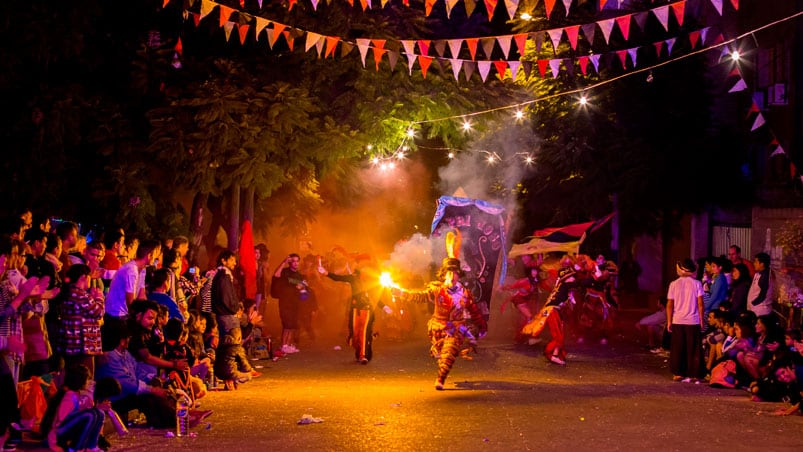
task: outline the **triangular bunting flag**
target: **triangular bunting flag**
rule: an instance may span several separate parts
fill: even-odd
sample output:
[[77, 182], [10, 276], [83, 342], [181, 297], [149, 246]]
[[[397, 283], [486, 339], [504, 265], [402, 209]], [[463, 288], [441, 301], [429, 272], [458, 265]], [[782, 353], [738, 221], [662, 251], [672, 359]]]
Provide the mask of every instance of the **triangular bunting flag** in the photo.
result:
[[497, 71], [498, 77], [500, 80], [504, 80], [507, 69], [507, 61], [498, 60], [493, 62], [494, 65]]
[[232, 22], [226, 22], [223, 26], [224, 32], [226, 37], [226, 41], [229, 41], [230, 39], [231, 34], [235, 24]]
[[680, 2], [672, 4], [671, 6], [674, 13], [679, 26], [682, 27], [684, 20], [685, 8], [686, 0]]
[[219, 4], [219, 15], [220, 13], [219, 22], [222, 28], [229, 20], [231, 16], [234, 11], [234, 9], [224, 5]]
[[[466, 10], [466, 16], [469, 17], [473, 14], [473, 12], [476, 7], [476, 0], [464, 0], [464, 6]], [[410, 0], [406, 0], [404, 1], [408, 1]]]
[[720, 16], [722, 16], [723, 12], [723, 0], [711, 0], [711, 3], [714, 7]]
[[476, 67], [476, 63], [472, 61], [464, 61], [463, 64], [463, 69], [465, 76], [466, 81], [470, 80], [473, 74]]
[[631, 16], [630, 14], [618, 17], [615, 20], [625, 40], [629, 40], [629, 35]]
[[516, 60], [514, 61], [508, 61], [508, 65], [511, 71], [511, 78], [514, 82], [517, 78], [518, 70], [519, 70], [521, 63], [521, 62]]
[[390, 0], [380, 0], [381, 6], [381, 8], [384, 8], [388, 2]]
[[692, 50], [696, 48], [700, 38], [700, 32], [698, 31], [693, 31], [689, 33], [689, 38]]
[[193, 21], [195, 27], [197, 28], [199, 25], [201, 19], [201, 15], [199, 14], [192, 13]]
[[544, 36], [544, 32], [536, 32], [532, 34], [535, 45], [536, 52], [540, 53], [543, 45]]
[[480, 75], [483, 82], [485, 82], [490, 71], [491, 66], [491, 62], [489, 61], [478, 61], [477, 63]]
[[408, 54], [409, 55], [415, 54], [415, 50], [414, 49], [415, 45], [415, 41], [409, 40], [401, 40], [402, 47], [404, 48], [404, 53]]
[[754, 131], [759, 128], [765, 124], [765, 120], [762, 114], [760, 112], [756, 117], [756, 118], [752, 126], [751, 131]]
[[553, 52], [557, 54], [559, 43], [564, 31], [561, 27], [560, 29], [555, 29], [547, 30], [547, 34], [548, 34], [552, 42], [553, 46]]
[[646, 23], [647, 20], [649, 16], [649, 12], [647, 11], [637, 13], [633, 14], [633, 18], [636, 24], [641, 31], [644, 31]]
[[562, 60], [563, 66], [569, 78], [573, 78], [575, 73], [574, 62], [575, 61], [571, 58], [565, 58]]
[[634, 68], [637, 67], [637, 55], [638, 49], [637, 47], [635, 48], [631, 48], [627, 50]]
[[363, 11], [365, 11], [370, 8], [369, 7], [368, 0], [360, 0], [360, 4]]
[[431, 13], [433, 7], [436, 2], [436, 0], [425, 0], [425, 16], [427, 16], [428, 17]]
[[459, 58], [460, 51], [463, 41], [462, 39], [451, 39], [453, 40], [448, 40], [448, 43], [450, 50], [452, 58]]
[[530, 61], [523, 61], [522, 64], [522, 68], [524, 72], [524, 76], [527, 81], [529, 79], [532, 72], [532, 62]]
[[607, 0], [600, 0], [599, 4], [599, 8], [601, 12], [604, 9], [607, 2]]
[[417, 58], [417, 55], [413, 53], [408, 53], [406, 54], [408, 61], [408, 65], [409, 75], [412, 76], [412, 70], [415, 62]]
[[550, 18], [551, 14], [556, 2], [556, 0], [544, 0], [545, 7], [546, 11], [546, 15], [548, 19]]
[[658, 20], [666, 31], [668, 31], [668, 14], [669, 6], [665, 5], [657, 8], [652, 9], [653, 13]]
[[387, 55], [388, 55], [389, 64], [392, 72], [393, 72], [397, 63], [399, 57], [399, 53], [394, 51], [388, 51]]
[[594, 54], [589, 56], [589, 58], [596, 72], [599, 73], [599, 67], [600, 55], [598, 54]]
[[294, 51], [294, 45], [296, 37], [291, 35], [291, 34], [290, 30], [284, 30], [282, 33], [283, 37], [284, 36], [287, 43], [288, 47], [291, 52]]
[[431, 64], [434, 58], [426, 56], [420, 56], [419, 59], [419, 64], [421, 68], [423, 78], [426, 78], [427, 71]]
[[497, 42], [502, 50], [505, 59], [509, 59], [510, 50], [512, 39], [512, 35], [506, 35], [497, 37]]
[[271, 22], [259, 16], [255, 16], [255, 40], [258, 41], [261, 33], [268, 25]]
[[620, 50], [616, 51], [616, 54], [619, 58], [621, 62], [623, 71], [624, 70], [626, 70], [627, 50]]
[[[484, 0], [484, 3], [486, 8], [486, 12], [488, 16], [488, 20], [489, 22], [493, 19], [494, 12], [498, 3], [498, 0]], [[485, 81], [484, 78], [483, 81]]]
[[209, 0], [202, 0], [200, 11], [200, 19], [202, 19], [212, 12], [217, 5], [217, 3], [215, 3]]
[[494, 48], [495, 40], [494, 38], [480, 38], [480, 42], [482, 46], [485, 55], [487, 59], [492, 59], [492, 53]]
[[166, 8], [168, 4], [169, 4], [171, 0], [164, 0], [163, 3], [163, 8]]
[[249, 25], [247, 24], [241, 24], [239, 25], [238, 26], [238, 31], [241, 45], [244, 45], [247, 35], [249, 27]]
[[778, 145], [774, 151], [772, 153], [770, 157], [773, 157], [779, 155], [785, 155], [785, 152], [783, 148], [779, 145]]
[[597, 22], [603, 34], [606, 44], [610, 43], [609, 42], [610, 35], [614, 26], [615, 19], [610, 19], [606, 20], [600, 21]]
[[549, 64], [549, 60], [538, 60], [537, 63], [540, 74], [542, 78], [544, 78], [546, 73], [546, 68], [547, 68]]
[[465, 41], [466, 43], [470, 53], [471, 59], [474, 60], [476, 59], [476, 55], [477, 47], [479, 40], [479, 38], [469, 38]]
[[317, 7], [319, 0], [310, 0], [313, 6], [313, 10], [316, 11], [317, 11]]
[[341, 44], [341, 50], [340, 54], [342, 58], [348, 55], [354, 47], [354, 45], [346, 41], [342, 41]]
[[577, 26], [570, 26], [565, 28], [566, 34], [569, 40], [571, 48], [576, 51], [577, 45], [580, 26], [576, 25]]
[[432, 41], [428, 40], [418, 40], [417, 42], [420, 53], [420, 55], [425, 56], [427, 56], [429, 52], [429, 47]]
[[325, 57], [334, 56], [334, 53], [340, 40], [340, 37], [334, 37], [328, 36], [325, 38], [326, 42], [326, 48]]
[[373, 53], [375, 61], [376, 70], [379, 71], [379, 67], [382, 59], [382, 57], [387, 51], [387, 49], [375, 47], [373, 49]]
[[756, 113], [760, 111], [758, 104], [754, 101], [751, 104], [751, 106], [749, 108], [746, 116], [749, 117], [752, 113]]
[[504, 0], [505, 5], [510, 19], [514, 19], [515, 18], [515, 14], [519, 4], [519, 0]]
[[177, 42], [174, 48], [175, 52], [180, 55], [184, 54], [183, 53], [183, 47], [181, 39], [181, 37], [178, 37]]
[[707, 35], [710, 30], [711, 27], [706, 27], [702, 29], [701, 28], [700, 33], [701, 41], [702, 45], [706, 45], [707, 41]]
[[453, 8], [459, 1], [460, 0], [445, 0], [446, 10], [447, 14], [447, 18], [450, 18], [450, 15]]
[[667, 39], [665, 42], [667, 46], [667, 55], [671, 55], [673, 47], [676, 41], [676, 38], [669, 38], [671, 39]]
[[594, 37], [595, 33], [596, 25], [595, 23], [589, 23], [591, 24], [586, 24], [581, 26], [583, 33], [585, 36], [589, 44], [593, 46]]
[[288, 11], [292, 11], [292, 10], [297, 2], [297, 0], [288, 0]]
[[745, 79], [740, 78], [737, 82], [728, 92], [729, 93], [739, 92], [744, 90], [747, 89], [747, 86], [744, 80]]
[[563, 2], [565, 9], [566, 17], [568, 17], [570, 11], [570, 7], [573, 0], [563, 0]]
[[663, 41], [658, 41], [653, 44], [655, 48], [656, 52], [656, 56], [659, 57], [661, 56], [662, 51], [664, 43]]
[[731, 3], [735, 10], [739, 10], [739, 0], [731, 0]]
[[443, 58], [445, 53], [446, 41], [442, 40], [435, 40], [434, 45], [435, 51], [438, 56], [438, 57]]
[[322, 57], [325, 43], [326, 41], [323, 35], [322, 34], [315, 44], [316, 51], [319, 59]]
[[516, 44], [519, 55], [524, 55], [526, 48], [526, 46], [527, 34], [521, 33], [523, 34], [516, 34], [513, 38]]
[[268, 34], [269, 42], [269, 46], [272, 48], [279, 37], [284, 31], [287, 26], [279, 23], [273, 22], [272, 35], [270, 31]]
[[[366, 67], [366, 57], [370, 44], [370, 39], [358, 38], [356, 41], [358, 49], [360, 53], [362, 63], [364, 68]], [[311, 46], [309, 43], [309, 37], [308, 35], [307, 44], [307, 51]]]
[[459, 75], [462, 68], [462, 60], [455, 58], [453, 58], [449, 60], [455, 80], [459, 82]]
[[559, 74], [561, 60], [559, 59], [552, 59], [548, 61], [552, 72], [553, 78], [557, 78]]
[[585, 77], [587, 74], [588, 57], [584, 56], [579, 58], [578, 59], [578, 63], [580, 67], [581, 71], [581, 72]]

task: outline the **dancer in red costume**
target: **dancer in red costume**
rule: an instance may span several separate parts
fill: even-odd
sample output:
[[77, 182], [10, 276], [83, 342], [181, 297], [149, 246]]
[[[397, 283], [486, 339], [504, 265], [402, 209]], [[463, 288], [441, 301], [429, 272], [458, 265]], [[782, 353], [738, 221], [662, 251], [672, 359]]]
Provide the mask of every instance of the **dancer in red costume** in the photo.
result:
[[571, 266], [566, 266], [559, 271], [557, 282], [544, 306], [535, 318], [522, 328], [521, 335], [537, 338], [547, 326], [552, 338], [545, 348], [544, 355], [550, 362], [561, 365], [566, 365], [566, 353], [564, 345], [565, 336], [564, 331], [564, 321], [561, 316], [561, 311], [570, 307], [575, 303], [572, 292], [576, 285], [576, 270]]
[[434, 312], [428, 323], [428, 334], [432, 345], [430, 351], [433, 357], [438, 358], [438, 374], [435, 384], [435, 390], [443, 390], [446, 379], [465, 342], [473, 343], [487, 333], [487, 322], [475, 302], [472, 293], [458, 281], [463, 275], [459, 259], [459, 236], [449, 232], [446, 240], [448, 257], [444, 259], [438, 274], [439, 281], [431, 283], [425, 290], [415, 291], [397, 288], [392, 290], [392, 294], [404, 301], [419, 303], [434, 303]]

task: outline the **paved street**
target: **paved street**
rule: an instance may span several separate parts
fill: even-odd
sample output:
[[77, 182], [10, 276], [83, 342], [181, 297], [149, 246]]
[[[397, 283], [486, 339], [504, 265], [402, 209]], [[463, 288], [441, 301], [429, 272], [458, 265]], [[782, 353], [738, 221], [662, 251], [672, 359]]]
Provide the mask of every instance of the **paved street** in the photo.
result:
[[[644, 351], [631, 334], [621, 335], [606, 346], [595, 344], [570, 345], [569, 365], [562, 367], [547, 363], [541, 355], [541, 346], [512, 346], [506, 332], [492, 330], [474, 360], [458, 360], [443, 392], [434, 391], [435, 363], [427, 356], [428, 344], [422, 336], [406, 342], [375, 341], [375, 360], [365, 367], [354, 363], [350, 350], [335, 351], [325, 340], [277, 362], [257, 361], [265, 375], [233, 392], [215, 392], [203, 400], [203, 408], [215, 409], [207, 424], [198, 427], [194, 438], [165, 438], [165, 432], [134, 429], [128, 438], [111, 437], [115, 450], [154, 450], [161, 447], [178, 450], [245, 450], [420, 451], [621, 450], [798, 450], [803, 444], [803, 416], [777, 417], [770, 415], [780, 404], [749, 402], [745, 392], [670, 381], [667, 360]], [[296, 423], [306, 414], [323, 421], [305, 426]]]
[[[546, 362], [541, 355], [541, 346], [512, 345], [505, 331], [493, 330], [473, 360], [458, 360], [443, 392], [434, 391], [435, 363], [427, 356], [428, 344], [422, 334], [407, 342], [391, 342], [379, 337], [375, 343], [375, 359], [365, 367], [354, 363], [350, 350], [334, 351], [336, 343], [320, 339], [316, 345], [301, 346], [302, 352], [276, 362], [256, 361], [265, 375], [233, 392], [214, 392], [204, 399], [202, 408], [215, 410], [208, 422], [194, 429], [198, 436], [187, 438], [166, 438], [165, 431], [136, 428], [125, 439], [110, 435], [114, 450], [125, 451], [166, 449], [204, 451], [220, 450], [255, 451], [271, 450], [386, 451], [659, 450], [799, 450], [803, 442], [803, 416], [777, 417], [769, 415], [781, 404], [750, 402], [744, 391], [721, 389], [670, 381], [667, 360], [644, 351], [625, 325], [622, 334], [607, 344], [570, 344], [569, 364], [564, 368]], [[296, 423], [306, 414], [323, 421], [303, 426]], [[29, 441], [23, 449], [34, 448]]]

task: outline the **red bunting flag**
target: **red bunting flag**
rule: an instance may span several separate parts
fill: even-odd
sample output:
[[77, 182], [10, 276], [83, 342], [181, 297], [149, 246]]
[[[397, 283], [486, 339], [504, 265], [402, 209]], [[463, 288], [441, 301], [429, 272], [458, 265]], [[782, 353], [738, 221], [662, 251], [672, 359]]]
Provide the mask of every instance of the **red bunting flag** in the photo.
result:
[[556, 0], [545, 0], [544, 2], [546, 11], [546, 15], [549, 20], [550, 17], [556, 2]]
[[539, 71], [541, 75], [542, 78], [546, 77], [545, 76], [546, 70], [549, 64], [549, 60], [538, 60], [537, 62]]
[[488, 20], [491, 21], [493, 17], [495, 8], [497, 7], [498, 1], [499, 0], [484, 0], [484, 3], [486, 7], [486, 11], [488, 16]]
[[297, 0], [288, 0], [289, 5], [288, 10], [288, 11], [292, 11], [293, 8], [297, 2]]
[[431, 42], [431, 40], [418, 40], [417, 42], [419, 49], [421, 55], [428, 55], [429, 49]]
[[248, 31], [249, 29], [249, 25], [247, 24], [238, 24], [238, 31], [240, 39], [240, 44], [244, 45], [246, 40]]
[[580, 24], [575, 26], [570, 26], [565, 28], [566, 33], [570, 43], [572, 50], [576, 50], [577, 46], [578, 38], [580, 28]]
[[583, 57], [578, 58], [578, 62], [581, 69], [582, 74], [585, 76], [587, 75], [587, 67], [589, 58], [587, 56], [583, 56]]
[[427, 71], [431, 64], [434, 58], [432, 57], [425, 56], [421, 55], [418, 59], [420, 64], [423, 78], [426, 78]]
[[469, 38], [465, 41], [466, 43], [470, 53], [471, 59], [474, 60], [476, 59], [476, 53], [479, 40], [479, 38]]
[[626, 70], [626, 66], [627, 56], [628, 55], [627, 50], [619, 50], [615, 52], [617, 53], [616, 54], [619, 58], [622, 64], [622, 68]]
[[340, 40], [338, 37], [326, 36], [326, 47], [325, 58], [327, 58], [331, 55], [334, 58], [334, 53]]
[[700, 36], [700, 32], [698, 31], [691, 31], [689, 35], [690, 42], [692, 50], [696, 48], [699, 41]]
[[497, 71], [499, 79], [502, 80], [506, 77], [505, 76], [508, 66], [506, 61], [498, 60], [500, 61], [494, 61], [493, 63]]
[[180, 37], [179, 37], [175, 46], [174, 49], [179, 55], [182, 55], [183, 53], [183, 47], [182, 42]]
[[731, 4], [732, 4], [735, 10], [739, 10], [739, 0], [731, 0]]
[[221, 4], [219, 7], [220, 16], [219, 17], [219, 22], [221, 28], [229, 21], [230, 17], [234, 11], [234, 9]]
[[682, 1], [671, 5], [671, 7], [674, 12], [679, 26], [683, 26], [686, 1]]
[[628, 14], [629, 15], [621, 16], [616, 18], [616, 22], [625, 40], [629, 40], [629, 34], [631, 18], [632, 15]]

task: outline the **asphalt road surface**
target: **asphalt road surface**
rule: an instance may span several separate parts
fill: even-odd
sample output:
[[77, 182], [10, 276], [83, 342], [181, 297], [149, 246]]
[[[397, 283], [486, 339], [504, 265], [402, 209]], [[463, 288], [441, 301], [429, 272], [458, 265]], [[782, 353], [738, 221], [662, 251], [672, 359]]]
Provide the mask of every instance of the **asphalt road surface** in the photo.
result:
[[[194, 437], [171, 438], [162, 430], [133, 428], [127, 437], [108, 436], [115, 451], [189, 450], [198, 451], [523, 451], [528, 450], [593, 451], [798, 450], [803, 446], [803, 416], [776, 417], [770, 414], [783, 404], [750, 402], [744, 390], [714, 388], [671, 381], [667, 359], [647, 352], [626, 327], [606, 345], [568, 341], [568, 364], [564, 367], [548, 363], [541, 354], [543, 345], [514, 345], [507, 331], [490, 334], [472, 360], [458, 359], [443, 391], [435, 391], [436, 364], [428, 355], [429, 345], [422, 331], [404, 342], [377, 337], [373, 362], [365, 366], [354, 363], [352, 350], [334, 340], [319, 339], [313, 344], [300, 344], [301, 352], [275, 361], [255, 361], [264, 375], [234, 391], [213, 392], [202, 400], [202, 409], [214, 409], [214, 414], [194, 430]], [[34, 450], [36, 445], [28, 440], [21, 449]], [[305, 417], [321, 422], [298, 424]]]

